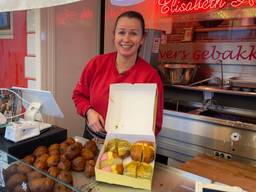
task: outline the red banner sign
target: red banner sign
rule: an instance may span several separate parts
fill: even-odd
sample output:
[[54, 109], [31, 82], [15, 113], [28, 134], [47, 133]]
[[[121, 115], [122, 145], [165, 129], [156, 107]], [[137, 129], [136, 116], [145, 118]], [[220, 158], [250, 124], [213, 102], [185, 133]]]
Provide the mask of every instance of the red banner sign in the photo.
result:
[[207, 11], [213, 9], [221, 9], [225, 7], [229, 7], [236, 8], [243, 6], [248, 6], [252, 7], [256, 6], [256, 0], [228, 0], [230, 1], [224, 0], [193, 0], [189, 1], [185, 0], [158, 0], [158, 4], [160, 8], [162, 14], [176, 14], [190, 12], [200, 12]]
[[159, 54], [161, 62], [168, 63], [211, 63], [215, 64], [222, 60], [223, 64], [235, 64], [256, 65], [256, 42], [236, 42], [234, 43], [174, 43], [162, 45], [160, 47], [160, 52]]

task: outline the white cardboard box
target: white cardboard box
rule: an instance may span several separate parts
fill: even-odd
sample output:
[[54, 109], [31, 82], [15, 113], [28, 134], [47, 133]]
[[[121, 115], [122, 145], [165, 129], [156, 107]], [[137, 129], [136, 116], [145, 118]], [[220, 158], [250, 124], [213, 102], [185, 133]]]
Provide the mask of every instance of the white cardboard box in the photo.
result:
[[[157, 96], [156, 92], [157, 88], [157, 84], [112, 84], [110, 87], [110, 91], [107, 115], [105, 127], [107, 131], [107, 134], [104, 145], [112, 138], [117, 138], [124, 139], [132, 143], [141, 140], [145, 140], [150, 141], [155, 143], [155, 137], [154, 133], [156, 113]], [[151, 190], [153, 174], [151, 179], [147, 179], [135, 178], [123, 175], [120, 175], [113, 173], [106, 172], [100, 169], [99, 168], [99, 160], [101, 156], [104, 152], [104, 147], [102, 147], [95, 167], [96, 179], [97, 181], [101, 181], [109, 183], [122, 185], [137, 188], [141, 188]], [[154, 162], [151, 163], [154, 171]]]

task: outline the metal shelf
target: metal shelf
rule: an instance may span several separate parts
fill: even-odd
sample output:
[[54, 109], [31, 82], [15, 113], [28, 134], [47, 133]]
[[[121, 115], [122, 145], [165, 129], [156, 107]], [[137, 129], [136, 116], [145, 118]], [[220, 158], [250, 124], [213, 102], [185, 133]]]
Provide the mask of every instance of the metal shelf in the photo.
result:
[[238, 27], [226, 26], [221, 27], [207, 28], [197, 28], [193, 30], [196, 32], [209, 32], [220, 31], [224, 31], [239, 30], [254, 30], [256, 29], [256, 25], [252, 25], [248, 26], [242, 26]]
[[178, 85], [169, 85], [177, 88], [178, 88], [190, 90], [201, 91], [206, 91], [220, 93], [229, 94], [245, 96], [249, 96], [256, 97], [256, 92], [252, 92], [236, 91], [223, 88], [222, 90], [222, 88], [207, 86], [194, 86]]

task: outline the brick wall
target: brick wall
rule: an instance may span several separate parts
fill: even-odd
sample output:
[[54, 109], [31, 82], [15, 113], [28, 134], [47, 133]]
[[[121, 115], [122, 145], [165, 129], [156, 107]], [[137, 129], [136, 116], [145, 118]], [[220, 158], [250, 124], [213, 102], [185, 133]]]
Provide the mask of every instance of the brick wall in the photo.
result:
[[246, 28], [242, 29], [237, 29], [242, 26], [240, 25], [243, 23], [243, 19], [238, 20], [238, 19], [234, 20], [224, 20], [221, 24], [216, 27], [208, 28], [207, 29], [198, 22], [197, 21], [180, 23], [173, 23], [173, 29], [172, 33], [167, 35], [167, 42], [169, 43], [178, 42], [183, 40], [184, 32], [184, 28], [186, 28], [193, 27], [194, 31], [193, 37], [193, 41], [225, 41], [229, 42], [240, 41], [256, 41], [256, 25], [252, 23], [251, 24], [247, 29], [245, 25], [244, 27]]
[[[167, 43], [178, 43], [183, 41], [184, 35], [184, 28], [193, 28], [193, 36], [192, 43], [203, 42], [207, 43], [212, 42], [256, 42], [256, 28], [255, 19], [250, 19], [249, 22], [244, 23], [244, 19], [235, 19], [233, 20], [223, 20], [223, 22], [216, 27], [205, 27], [197, 21], [189, 22], [185, 22], [173, 23], [173, 29], [172, 33], [167, 35]], [[223, 65], [224, 79], [227, 80], [231, 77], [238, 77], [249, 78], [255, 79], [256, 69], [256, 63], [252, 65], [242, 65], [238, 63]], [[215, 76], [220, 77], [220, 67], [219, 63], [198, 63], [199, 70], [197, 74], [196, 80], [207, 78], [210, 76]]]

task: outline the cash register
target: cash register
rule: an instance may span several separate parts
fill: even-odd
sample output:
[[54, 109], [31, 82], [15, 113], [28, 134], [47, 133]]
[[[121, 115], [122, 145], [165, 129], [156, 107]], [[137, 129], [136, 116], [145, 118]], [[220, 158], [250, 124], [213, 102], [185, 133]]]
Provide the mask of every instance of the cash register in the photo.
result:
[[[23, 107], [25, 108], [25, 112], [21, 114], [24, 115], [24, 119], [20, 118], [16, 121], [8, 122], [6, 125], [5, 135], [5, 139], [9, 140], [13, 142], [17, 142], [37, 136], [43, 131], [52, 125], [44, 122], [43, 121], [42, 114], [55, 117], [64, 117], [64, 116], [53, 96], [50, 91], [48, 91], [33, 89], [17, 87], [12, 87], [11, 92], [15, 93], [15, 95], [21, 99]], [[0, 124], [6, 123], [6, 119], [3, 114], [0, 114]], [[20, 93], [21, 95], [17, 94]]]

